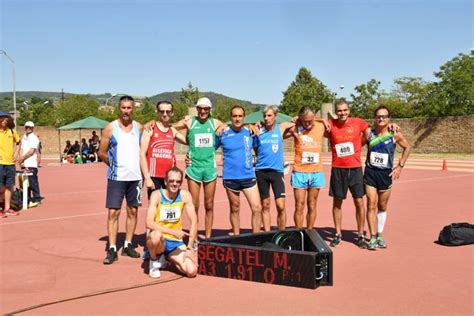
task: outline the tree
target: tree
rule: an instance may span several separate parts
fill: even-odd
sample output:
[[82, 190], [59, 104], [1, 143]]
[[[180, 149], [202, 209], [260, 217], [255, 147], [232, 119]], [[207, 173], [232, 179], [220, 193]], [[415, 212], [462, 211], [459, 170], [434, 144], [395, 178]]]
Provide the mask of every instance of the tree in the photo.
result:
[[379, 102], [387, 106], [391, 109], [392, 117], [401, 118], [415, 117], [423, 115], [423, 103], [430, 88], [431, 84], [418, 77], [402, 77], [394, 80], [394, 89], [389, 93], [382, 92], [379, 98]]
[[351, 94], [352, 99], [351, 108], [352, 115], [365, 118], [371, 118], [373, 110], [375, 110], [381, 94], [382, 93], [378, 91], [381, 82], [374, 79], [372, 79], [364, 84], [359, 85], [354, 88], [358, 95]]
[[247, 116], [250, 113], [255, 110], [255, 109], [244, 103], [239, 103], [237, 100], [233, 99], [224, 99], [220, 98], [215, 102], [214, 107], [212, 112], [212, 116], [217, 119], [223, 122], [226, 122], [230, 120], [230, 112], [231, 108], [235, 105], [241, 105], [244, 109]]
[[77, 95], [68, 98], [58, 103], [55, 108], [55, 115], [54, 126], [59, 127], [73, 122], [77, 120], [85, 118], [89, 116], [93, 116], [97, 115], [99, 106], [99, 102], [94, 99], [90, 97], [81, 95]]
[[181, 89], [180, 99], [181, 103], [187, 106], [187, 107], [191, 107], [195, 106], [196, 103], [200, 97], [200, 94], [198, 88], [193, 86], [191, 82], [188, 82], [187, 86], [186, 87]]
[[424, 104], [424, 113], [428, 116], [436, 116], [465, 115], [474, 114], [473, 102], [474, 98], [474, 52], [472, 49], [469, 54], [460, 54], [440, 67], [440, 71], [433, 73], [440, 81], [433, 83]]
[[157, 120], [157, 116], [156, 107], [149, 102], [149, 100], [145, 100], [140, 108], [135, 108], [133, 116], [134, 120], [135, 120], [143, 124], [151, 120]]
[[279, 111], [292, 116], [296, 116], [299, 110], [302, 106], [311, 106], [317, 111], [319, 110], [322, 103], [331, 101], [331, 94], [324, 84], [312, 75], [310, 71], [304, 67], [301, 67], [295, 79], [283, 94], [283, 99], [280, 106]]
[[170, 121], [172, 123], [174, 123], [182, 119], [187, 115], [188, 115], [188, 106], [180, 102], [173, 102], [173, 116]]

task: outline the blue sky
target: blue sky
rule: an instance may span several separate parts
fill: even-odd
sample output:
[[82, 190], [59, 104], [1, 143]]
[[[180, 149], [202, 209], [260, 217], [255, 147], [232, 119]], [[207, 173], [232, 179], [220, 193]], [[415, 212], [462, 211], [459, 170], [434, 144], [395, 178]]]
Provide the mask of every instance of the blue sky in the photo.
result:
[[[202, 91], [211, 91], [258, 103], [280, 104], [282, 93], [294, 79], [300, 67], [305, 66], [330, 89], [342, 96], [349, 97], [355, 86], [374, 78], [382, 82], [382, 88], [390, 90], [396, 77], [417, 76], [432, 81], [434, 71], [461, 52], [466, 53], [473, 47], [473, 1], [464, 0], [398, 1], [341, 0], [325, 1], [188, 1], [38, 0], [0, 0], [0, 47], [16, 60], [16, 91], [63, 91], [77, 93], [127, 93], [140, 96], [149, 96], [166, 91], [178, 91], [190, 81]], [[4, 56], [0, 56], [1, 76], [0, 91], [12, 91], [11, 65]], [[344, 84], [345, 90], [337, 89]]]

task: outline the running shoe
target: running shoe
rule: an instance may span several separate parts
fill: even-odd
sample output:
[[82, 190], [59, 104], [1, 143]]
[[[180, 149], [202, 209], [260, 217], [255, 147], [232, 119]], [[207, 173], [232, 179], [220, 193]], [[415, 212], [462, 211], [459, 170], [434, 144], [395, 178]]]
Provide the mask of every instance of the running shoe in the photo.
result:
[[336, 234], [334, 238], [331, 242], [330, 245], [331, 247], [335, 247], [342, 243], [341, 235], [340, 234]]
[[358, 247], [363, 249], [367, 249], [368, 245], [367, 246], [367, 242], [364, 235], [360, 235], [358, 236], [357, 245]]
[[108, 265], [108, 264], [112, 264], [113, 262], [118, 260], [118, 258], [116, 250], [113, 248], [109, 248], [109, 251], [108, 249], [106, 257], [103, 261], [103, 264]]
[[370, 240], [367, 244], [367, 249], [370, 250], [376, 250], [377, 246], [378, 248], [377, 238], [374, 236], [372, 236]]
[[379, 234], [377, 238], [377, 244], [379, 248], [387, 248], [387, 247], [386, 243], [381, 234]]
[[28, 203], [28, 208], [33, 208], [38, 206], [39, 204], [40, 206], [40, 202], [34, 202], [32, 201]]
[[7, 217], [6, 213], [4, 211], [0, 211], [0, 218], [4, 218]]
[[149, 266], [149, 276], [152, 278], [159, 278], [161, 275], [160, 269], [158, 265], [159, 265], [159, 260], [151, 260], [151, 258], [150, 257]]
[[19, 212], [12, 209], [9, 209], [5, 211], [5, 214], [8, 216], [18, 216], [20, 213]]
[[157, 267], [161, 269], [166, 269], [169, 263], [166, 258], [164, 254], [161, 254], [159, 258], [158, 259], [158, 263]]
[[132, 244], [130, 244], [126, 247], [123, 247], [122, 250], [121, 255], [124, 256], [128, 256], [134, 258], [140, 258], [140, 254], [135, 250]]

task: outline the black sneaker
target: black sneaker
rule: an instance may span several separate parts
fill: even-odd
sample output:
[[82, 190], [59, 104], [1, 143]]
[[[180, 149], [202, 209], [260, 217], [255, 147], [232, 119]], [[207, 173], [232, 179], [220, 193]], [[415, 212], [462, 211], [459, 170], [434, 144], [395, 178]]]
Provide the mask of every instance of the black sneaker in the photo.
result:
[[103, 261], [103, 264], [107, 264], [105, 265], [111, 264], [118, 259], [117, 253], [114, 248], [110, 248], [107, 252], [107, 256], [106, 257]]
[[336, 234], [334, 238], [331, 242], [330, 245], [331, 247], [335, 247], [342, 243], [341, 235], [340, 234]]
[[365, 249], [367, 249], [368, 245], [364, 235], [359, 235], [357, 242], [357, 246], [360, 248]]
[[123, 247], [122, 250], [121, 255], [124, 256], [128, 256], [134, 258], [140, 258], [140, 254], [136, 251], [135, 250], [132, 244], [130, 244], [126, 247]]

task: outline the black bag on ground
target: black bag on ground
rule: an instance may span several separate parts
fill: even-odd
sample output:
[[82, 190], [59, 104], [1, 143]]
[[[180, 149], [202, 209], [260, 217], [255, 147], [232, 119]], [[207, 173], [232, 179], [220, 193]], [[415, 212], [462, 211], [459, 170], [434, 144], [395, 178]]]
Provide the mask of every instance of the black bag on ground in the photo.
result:
[[461, 245], [474, 244], [474, 225], [467, 223], [453, 223], [453, 224], [445, 226], [442, 230], [439, 235], [438, 242], [443, 245], [450, 246], [457, 246]]

